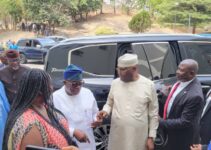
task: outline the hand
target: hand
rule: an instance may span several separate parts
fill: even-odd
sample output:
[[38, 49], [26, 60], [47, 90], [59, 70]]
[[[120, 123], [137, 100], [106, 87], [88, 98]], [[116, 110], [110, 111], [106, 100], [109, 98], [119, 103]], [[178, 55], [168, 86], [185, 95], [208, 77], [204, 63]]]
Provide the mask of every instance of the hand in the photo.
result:
[[77, 147], [73, 146], [67, 146], [69, 147], [64, 147], [60, 150], [79, 150]]
[[190, 149], [193, 150], [202, 150], [202, 145], [200, 144], [195, 144], [191, 146]]
[[107, 112], [102, 110], [103, 111], [99, 111], [97, 115], [97, 118], [100, 119], [98, 120], [103, 119], [108, 117], [108, 113]]
[[153, 138], [149, 137], [148, 138], [146, 144], [147, 150], [154, 150], [154, 143]]
[[103, 120], [102, 118], [98, 117], [97, 116], [97, 120], [92, 123], [91, 122], [91, 126], [92, 128], [96, 128], [96, 127], [101, 125]]
[[75, 129], [73, 135], [79, 142], [86, 142], [90, 143], [90, 141], [87, 136], [84, 132], [78, 129]]

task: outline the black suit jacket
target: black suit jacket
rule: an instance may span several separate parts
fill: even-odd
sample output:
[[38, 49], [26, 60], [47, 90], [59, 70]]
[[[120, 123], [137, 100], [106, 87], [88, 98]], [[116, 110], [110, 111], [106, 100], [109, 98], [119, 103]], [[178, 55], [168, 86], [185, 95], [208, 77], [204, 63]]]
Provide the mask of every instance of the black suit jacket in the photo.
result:
[[201, 144], [209, 144], [209, 143], [211, 139], [211, 102], [209, 102], [209, 103], [202, 117], [201, 116], [200, 125], [200, 132], [201, 140]]
[[167, 119], [165, 120], [161, 119], [159, 123], [159, 127], [165, 130], [165, 131], [168, 136], [168, 140], [167, 145], [162, 149], [167, 150], [189, 150], [191, 145], [194, 143], [199, 143], [199, 124], [203, 103], [203, 95], [201, 85], [199, 81], [195, 78], [192, 82], [179, 93], [174, 100], [170, 111]]

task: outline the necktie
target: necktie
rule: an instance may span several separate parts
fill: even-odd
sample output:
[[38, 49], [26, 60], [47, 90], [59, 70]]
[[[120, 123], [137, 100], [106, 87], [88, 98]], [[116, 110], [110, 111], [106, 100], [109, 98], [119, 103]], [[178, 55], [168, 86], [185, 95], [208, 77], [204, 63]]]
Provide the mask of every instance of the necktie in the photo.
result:
[[169, 102], [172, 96], [180, 84], [180, 82], [177, 82], [174, 87], [169, 94], [166, 101], [164, 106], [163, 119], [165, 120], [167, 116], [167, 111]]

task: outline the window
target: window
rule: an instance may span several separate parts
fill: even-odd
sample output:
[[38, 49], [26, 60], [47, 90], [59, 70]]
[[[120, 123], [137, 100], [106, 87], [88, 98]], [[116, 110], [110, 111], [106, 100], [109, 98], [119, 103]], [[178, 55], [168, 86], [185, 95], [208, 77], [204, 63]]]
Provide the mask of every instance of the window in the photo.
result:
[[20, 40], [19, 42], [18, 40], [17, 46], [21, 47], [25, 47], [27, 42], [26, 40]]
[[150, 66], [151, 71], [153, 76], [153, 79], [159, 79], [161, 78], [175, 76], [175, 73], [177, 68], [176, 61], [169, 44], [168, 42], [164, 42], [160, 43], [144, 43], [142, 44], [147, 56]]
[[71, 63], [79, 66], [83, 68], [83, 70], [94, 75], [102, 75], [104, 76], [109, 75], [113, 77], [114, 77], [115, 67], [116, 60], [117, 46], [116, 44], [101, 44], [97, 45], [90, 45], [81, 47], [74, 50], [71, 50], [69, 53], [70, 58], [68, 58], [69, 60], [69, 64]]
[[199, 65], [199, 69], [198, 73], [201, 74], [211, 74], [211, 43], [205, 42], [201, 42], [198, 41], [194, 42], [179, 42], [180, 49], [182, 49], [181, 52], [183, 59], [184, 59], [188, 58], [193, 59], [197, 61]]
[[176, 62], [175, 56], [171, 50], [168, 50], [165, 57], [164, 58], [163, 65], [161, 73], [161, 78], [167, 78], [176, 76], [177, 65]]
[[133, 45], [132, 43], [132, 48], [134, 53], [138, 55], [138, 59], [139, 63], [138, 66], [140, 74], [150, 79], [152, 79], [152, 74], [151, 74], [149, 65], [146, 57], [145, 52], [143, 48], [143, 45], [139, 43], [134, 43]]
[[37, 45], [40, 45], [41, 46], [40, 42], [36, 40], [34, 40], [33, 43], [33, 47], [37, 47]]

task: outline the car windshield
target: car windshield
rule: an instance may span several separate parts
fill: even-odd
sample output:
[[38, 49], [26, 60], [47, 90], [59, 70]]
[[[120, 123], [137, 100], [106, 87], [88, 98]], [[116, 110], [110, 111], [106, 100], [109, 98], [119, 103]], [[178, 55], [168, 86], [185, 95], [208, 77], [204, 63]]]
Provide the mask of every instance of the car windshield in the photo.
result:
[[56, 43], [54, 40], [45, 38], [46, 39], [39, 39], [39, 41], [43, 46], [50, 45]]

